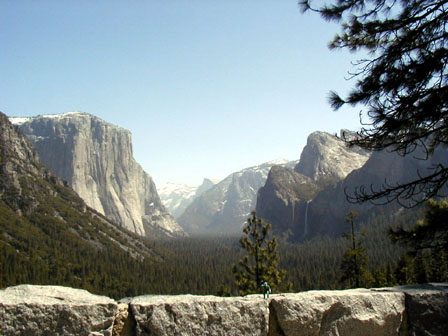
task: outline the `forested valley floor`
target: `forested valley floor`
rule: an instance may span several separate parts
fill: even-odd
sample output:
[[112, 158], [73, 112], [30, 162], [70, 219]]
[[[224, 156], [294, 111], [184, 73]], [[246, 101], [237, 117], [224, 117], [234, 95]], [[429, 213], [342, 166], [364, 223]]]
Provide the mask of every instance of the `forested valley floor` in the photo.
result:
[[[137, 260], [124, 253], [88, 250], [81, 246], [59, 249], [58, 242], [21, 222], [17, 221], [29, 235], [25, 234], [22, 244], [13, 248], [3, 241], [1, 246], [2, 288], [23, 283], [61, 285], [87, 289], [94, 293], [106, 295], [116, 298], [146, 294], [204, 294], [217, 295], [222, 294], [222, 288], [227, 288], [227, 294], [238, 295], [231, 267], [246, 253], [239, 245], [239, 237], [194, 237], [171, 240], [146, 242], [159, 256], [152, 259]], [[407, 257], [405, 249], [390, 242], [387, 232], [391, 225], [415, 223], [416, 210], [390, 224], [390, 218], [379, 216], [371, 218], [368, 223], [360, 225], [359, 230], [365, 234], [360, 238], [367, 250], [369, 275], [362, 283], [364, 287], [376, 287], [439, 280], [432, 268], [437, 267], [431, 259], [413, 258]], [[292, 282], [294, 292], [316, 289], [342, 289], [350, 286], [341, 280], [341, 261], [344, 253], [350, 244], [346, 238], [317, 237], [311, 240], [295, 244], [279, 241], [280, 268], [287, 270], [287, 280]]]

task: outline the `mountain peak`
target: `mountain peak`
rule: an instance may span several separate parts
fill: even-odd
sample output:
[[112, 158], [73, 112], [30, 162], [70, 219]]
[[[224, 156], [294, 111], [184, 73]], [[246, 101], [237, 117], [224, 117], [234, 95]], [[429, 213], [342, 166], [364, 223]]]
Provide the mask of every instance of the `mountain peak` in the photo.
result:
[[317, 131], [312, 133], [308, 136], [307, 143], [302, 152], [300, 160], [294, 170], [316, 181], [321, 179], [334, 180], [340, 180], [346, 177], [350, 172], [363, 166], [372, 153], [358, 147], [348, 147], [342, 139], [326, 132]]

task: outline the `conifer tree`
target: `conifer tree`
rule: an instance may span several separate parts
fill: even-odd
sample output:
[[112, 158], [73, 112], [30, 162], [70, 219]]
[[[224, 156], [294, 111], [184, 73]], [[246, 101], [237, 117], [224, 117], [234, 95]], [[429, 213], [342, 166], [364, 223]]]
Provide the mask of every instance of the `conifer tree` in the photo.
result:
[[[354, 145], [373, 150], [387, 150], [396, 152], [401, 155], [417, 155], [422, 158], [432, 157], [436, 149], [448, 144], [448, 36], [447, 32], [448, 10], [448, 0], [326, 0], [322, 1], [308, 0], [300, 0], [302, 9], [318, 12], [325, 20], [339, 22], [341, 30], [329, 44], [330, 48], [346, 48], [352, 51], [366, 51], [366, 56], [355, 63], [350, 75], [355, 80], [353, 88], [344, 99], [333, 91], [330, 95], [330, 103], [335, 110], [344, 105], [361, 106], [360, 116], [363, 127], [356, 138], [347, 139], [348, 145]], [[412, 181], [401, 183], [394, 181], [387, 181], [382, 188], [376, 189], [359, 187], [349, 199], [355, 202], [372, 201], [378, 200], [382, 202], [396, 200], [408, 206], [419, 204], [434, 197], [443, 195], [448, 181], [448, 166], [445, 162], [434, 162], [432, 167], [426, 171], [417, 172], [418, 176]]]
[[[414, 263], [423, 264], [423, 251], [430, 251], [428, 259], [430, 264], [438, 266], [432, 268], [431, 273], [434, 277], [433, 282], [437, 279], [443, 279], [447, 280], [447, 276], [448, 262], [446, 257], [448, 254], [448, 227], [447, 223], [448, 213], [448, 200], [439, 201], [429, 200], [425, 205], [425, 211], [424, 218], [418, 221], [414, 227], [407, 230], [401, 227], [389, 231], [392, 241], [400, 243], [410, 248], [410, 252], [414, 259]], [[415, 275], [420, 283], [424, 278], [420, 271]], [[421, 268], [419, 265], [417, 268]]]
[[266, 281], [271, 286], [272, 290], [279, 290], [286, 276], [286, 271], [278, 269], [279, 257], [277, 240], [274, 238], [269, 239], [269, 235], [271, 227], [270, 223], [266, 223], [261, 219], [257, 217], [255, 211], [253, 211], [247, 221], [247, 225], [243, 229], [245, 236], [240, 239], [241, 246], [249, 253], [233, 266], [233, 271], [238, 289], [240, 295], [244, 295], [256, 293], [260, 293], [261, 282]]
[[342, 272], [341, 281], [348, 282], [350, 289], [354, 287], [358, 288], [362, 285], [366, 286], [371, 277], [367, 269], [367, 265], [368, 259], [366, 253], [366, 249], [360, 240], [357, 240], [354, 224], [354, 219], [358, 214], [357, 212], [351, 211], [347, 214], [346, 221], [351, 227], [351, 233], [343, 235], [351, 242], [351, 246], [345, 252], [340, 267]]

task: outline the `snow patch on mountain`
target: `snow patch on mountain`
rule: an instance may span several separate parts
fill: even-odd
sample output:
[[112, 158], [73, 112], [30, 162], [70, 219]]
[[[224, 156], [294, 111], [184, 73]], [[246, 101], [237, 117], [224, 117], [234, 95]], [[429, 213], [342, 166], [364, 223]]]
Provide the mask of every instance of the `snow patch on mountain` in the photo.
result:
[[180, 184], [168, 182], [169, 183], [161, 184], [158, 188], [158, 193], [163, 204], [167, 209], [173, 216], [173, 217], [178, 218], [193, 201], [194, 199], [198, 197], [204, 192], [208, 190], [216, 184], [216, 180], [210, 179], [204, 179], [202, 184], [199, 186], [191, 186], [184, 184]]

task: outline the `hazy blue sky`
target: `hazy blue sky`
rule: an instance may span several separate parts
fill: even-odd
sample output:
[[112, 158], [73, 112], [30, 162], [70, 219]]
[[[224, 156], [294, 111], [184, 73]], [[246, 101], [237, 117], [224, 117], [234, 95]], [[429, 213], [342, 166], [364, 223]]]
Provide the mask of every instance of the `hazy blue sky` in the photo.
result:
[[158, 184], [167, 181], [199, 185], [203, 177], [223, 178], [234, 171], [278, 158], [298, 159], [309, 133], [316, 130], [337, 132], [342, 128], [359, 129], [358, 111], [349, 110], [331, 111], [326, 100], [329, 90], [347, 91], [354, 82], [345, 80], [351, 62], [358, 57], [347, 52], [328, 50], [327, 43], [339, 29], [337, 25], [327, 23], [314, 13], [301, 14], [296, 0], [138, 0], [53, 1], [1, 0], [0, 5], [0, 111], [10, 116], [28, 116], [76, 111], [87, 112], [132, 131], [135, 158]]

